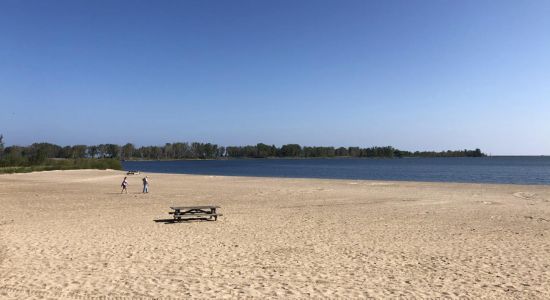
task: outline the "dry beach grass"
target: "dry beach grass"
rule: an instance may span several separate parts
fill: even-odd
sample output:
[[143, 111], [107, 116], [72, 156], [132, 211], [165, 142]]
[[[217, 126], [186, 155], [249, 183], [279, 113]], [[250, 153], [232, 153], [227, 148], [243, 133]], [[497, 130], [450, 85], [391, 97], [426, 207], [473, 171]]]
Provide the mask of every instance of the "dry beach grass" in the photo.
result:
[[[151, 194], [140, 194], [141, 175], [130, 177], [130, 194], [120, 194], [119, 185], [124, 172], [83, 170], [0, 175], [0, 299], [84, 299], [104, 296], [108, 298], [259, 298], [426, 298], [430, 297], [508, 299], [550, 299], [550, 186], [536, 186], [295, 179], [259, 178], [150, 174]], [[169, 205], [219, 204], [224, 215], [216, 223], [206, 221], [167, 223]]]

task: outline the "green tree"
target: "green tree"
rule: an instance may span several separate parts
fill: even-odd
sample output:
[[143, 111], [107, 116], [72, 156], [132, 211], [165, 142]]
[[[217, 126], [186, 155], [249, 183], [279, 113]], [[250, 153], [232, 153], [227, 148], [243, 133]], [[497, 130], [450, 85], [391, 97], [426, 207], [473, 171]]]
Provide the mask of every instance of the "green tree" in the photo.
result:
[[228, 157], [242, 157], [244, 156], [244, 152], [242, 147], [236, 146], [229, 146], [227, 147], [226, 148], [226, 152]]
[[335, 156], [343, 157], [348, 156], [348, 149], [344, 147], [340, 147], [335, 150]]
[[86, 157], [86, 153], [87, 147], [86, 145], [75, 145], [71, 147], [71, 157], [74, 158], [84, 158]]
[[302, 152], [302, 149], [300, 145], [296, 144], [286, 144], [288, 145], [283, 145], [281, 148], [280, 153], [282, 157], [297, 157], [301, 156]]
[[98, 151], [99, 151], [97, 146], [92, 145], [87, 148], [87, 153], [90, 158], [94, 158], [98, 155]]
[[267, 145], [262, 143], [258, 143], [256, 146], [256, 148], [257, 152], [256, 157], [261, 158], [265, 158], [271, 156], [271, 147]]
[[358, 147], [349, 147], [348, 150], [348, 155], [353, 157], [357, 157], [361, 156], [361, 149]]
[[21, 166], [26, 164], [27, 160], [25, 156], [23, 155], [24, 151], [24, 148], [19, 146], [9, 146], [11, 147], [6, 147], [4, 150], [4, 154], [5, 154], [1, 162], [3, 167], [4, 166]]
[[4, 138], [2, 134], [0, 134], [0, 159], [2, 158], [4, 150], [4, 143], [3, 138]]
[[40, 165], [44, 163], [46, 161], [47, 157], [47, 153], [45, 149], [43, 148], [38, 147], [33, 149], [32, 150], [29, 156], [29, 163], [32, 165]]
[[483, 155], [480, 149], [478, 148], [477, 147], [474, 151], [474, 152], [473, 156], [476, 157], [482, 157]]
[[72, 150], [71, 146], [66, 146], [62, 148], [61, 148], [58, 153], [56, 157], [61, 158], [71, 158], [72, 156]]
[[106, 158], [107, 156], [107, 145], [105, 144], [101, 144], [97, 146], [98, 148], [98, 156], [102, 158]]
[[150, 149], [150, 158], [154, 159], [159, 160], [162, 158], [162, 151], [161, 147], [156, 146], [152, 146]]
[[135, 150], [135, 146], [133, 144], [129, 143], [128, 143], [123, 146], [122, 145], [121, 153], [121, 157], [123, 160], [132, 158]]
[[119, 158], [120, 152], [120, 146], [115, 144], [107, 144], [106, 147], [106, 155], [111, 158]]
[[222, 146], [220, 146], [219, 148], [218, 146], [218, 151], [216, 155], [218, 158], [222, 158], [226, 156], [226, 148]]
[[164, 159], [173, 159], [175, 158], [175, 154], [173, 144], [169, 143], [166, 143], [164, 147], [163, 146]]

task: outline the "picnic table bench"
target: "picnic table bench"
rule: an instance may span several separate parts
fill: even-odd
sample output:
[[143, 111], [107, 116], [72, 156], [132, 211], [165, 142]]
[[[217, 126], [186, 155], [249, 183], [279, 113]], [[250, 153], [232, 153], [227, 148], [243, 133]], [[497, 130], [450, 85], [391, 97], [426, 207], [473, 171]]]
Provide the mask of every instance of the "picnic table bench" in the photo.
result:
[[208, 206], [180, 206], [170, 207], [173, 211], [168, 213], [173, 215], [175, 221], [184, 219], [203, 218], [207, 218], [216, 221], [218, 216], [222, 216], [222, 214], [217, 213], [217, 209], [221, 207], [217, 206], [212, 206], [206, 205]]

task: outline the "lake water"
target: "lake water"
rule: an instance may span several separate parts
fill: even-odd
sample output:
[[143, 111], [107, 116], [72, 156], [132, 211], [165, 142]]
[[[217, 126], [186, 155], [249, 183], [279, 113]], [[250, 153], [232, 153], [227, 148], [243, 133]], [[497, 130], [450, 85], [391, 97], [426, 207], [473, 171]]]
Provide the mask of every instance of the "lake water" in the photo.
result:
[[237, 176], [282, 177], [299, 178], [356, 179], [449, 182], [523, 184], [550, 184], [550, 157], [486, 157], [482, 158], [417, 158], [395, 159], [354, 159], [350, 158], [320, 159], [250, 159], [216, 160], [150, 161], [129, 161], [123, 162], [123, 169], [128, 170], [139, 170], [143, 172], [190, 174]]

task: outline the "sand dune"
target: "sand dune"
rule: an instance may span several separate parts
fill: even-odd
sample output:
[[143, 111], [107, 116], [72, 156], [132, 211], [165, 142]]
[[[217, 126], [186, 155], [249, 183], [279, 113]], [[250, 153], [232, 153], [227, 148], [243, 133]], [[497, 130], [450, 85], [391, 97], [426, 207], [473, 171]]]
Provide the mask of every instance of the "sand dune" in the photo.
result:
[[[119, 184], [125, 174], [117, 171], [53, 171], [27, 174], [0, 175], [0, 299], [87, 299], [101, 297], [121, 299], [144, 298], [330, 298], [427, 298], [550, 299], [550, 186], [536, 186], [393, 182], [341, 180], [285, 179], [150, 174], [151, 194], [140, 194], [142, 174], [129, 177], [129, 194], [120, 194]], [[174, 224], [166, 222], [169, 205], [219, 204], [224, 215], [216, 222], [195, 221]]]

